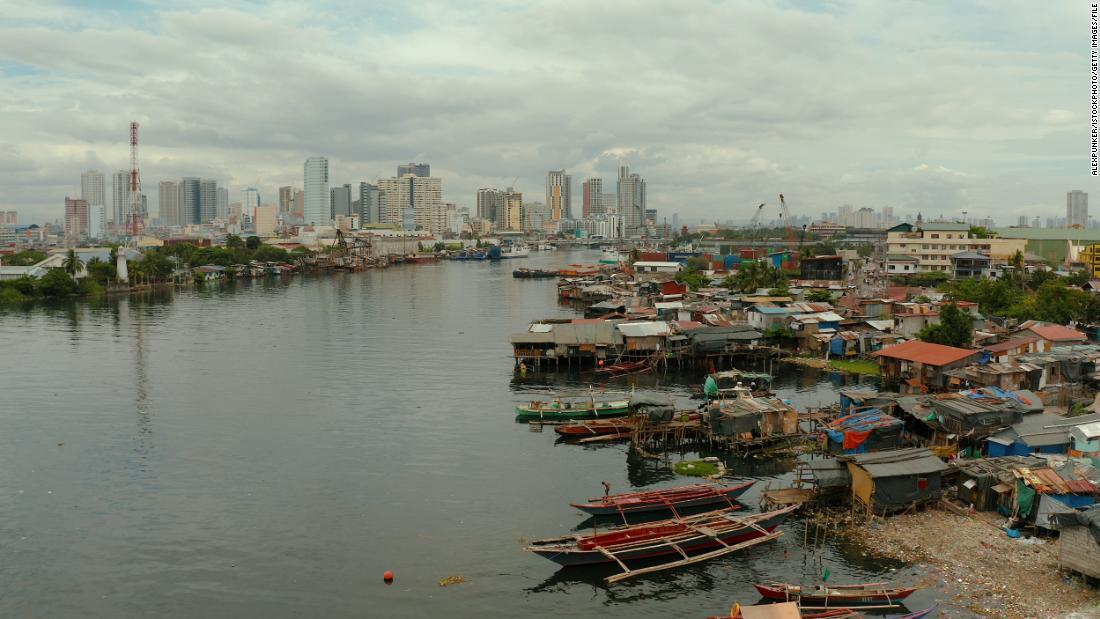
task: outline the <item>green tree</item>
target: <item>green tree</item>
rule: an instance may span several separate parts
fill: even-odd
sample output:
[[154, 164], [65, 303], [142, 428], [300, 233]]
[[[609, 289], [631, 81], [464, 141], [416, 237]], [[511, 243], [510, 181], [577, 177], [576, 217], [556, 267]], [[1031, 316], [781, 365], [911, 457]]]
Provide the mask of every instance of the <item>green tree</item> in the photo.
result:
[[1045, 282], [1058, 279], [1058, 276], [1051, 271], [1045, 270], [1036, 270], [1028, 276], [1027, 283], [1028, 287], [1033, 290], [1038, 290]]
[[256, 236], [248, 236], [245, 243], [247, 249], [251, 251], [255, 251], [261, 244], [261, 239]]
[[253, 254], [252, 258], [257, 261], [264, 262], [285, 262], [289, 260], [289, 253], [283, 248], [270, 245], [261, 245]]
[[48, 297], [59, 297], [72, 295], [76, 290], [76, 284], [70, 275], [62, 268], [55, 268], [49, 270], [42, 278], [37, 281], [36, 286], [37, 291], [41, 296]]
[[1066, 286], [1064, 281], [1057, 279], [1045, 282], [1032, 296], [1026, 298], [1011, 309], [1010, 313], [1015, 317], [1022, 320], [1031, 319], [1061, 324], [1067, 324], [1072, 321], [1082, 321], [1087, 319], [1088, 313], [1094, 306], [1090, 304], [1090, 295], [1084, 291]]
[[94, 258], [88, 261], [86, 267], [88, 274], [87, 279], [91, 279], [99, 284], [104, 285], [114, 280], [116, 276], [116, 266]]
[[164, 254], [158, 251], [152, 251], [145, 254], [140, 263], [142, 272], [151, 280], [155, 282], [165, 280], [173, 271], [174, 266], [170, 259]]
[[66, 254], [61, 267], [70, 277], [75, 277], [81, 269], [81, 262], [74, 249], [70, 248]]
[[1074, 286], [1082, 286], [1091, 279], [1089, 272], [1086, 270], [1079, 270], [1074, 272], [1065, 278], [1067, 284]]
[[874, 246], [870, 243], [864, 243], [857, 248], [857, 252], [859, 256], [865, 258], [869, 258], [873, 255], [874, 251]]
[[995, 236], [995, 232], [991, 230], [984, 227], [978, 226], [971, 226], [969, 229], [969, 233], [970, 237], [975, 238], [991, 238]]
[[230, 249], [239, 248], [245, 248], [246, 246], [245, 242], [240, 236], [233, 234], [229, 234], [226, 238], [225, 246]]
[[809, 292], [806, 297], [808, 301], [818, 303], [834, 303], [834, 297], [829, 291], [825, 290], [816, 289]]
[[31, 266], [45, 260], [48, 256], [43, 252], [35, 250], [24, 250], [24, 251], [13, 254], [2, 259], [3, 263], [8, 266]]
[[940, 308], [940, 322], [934, 325], [930, 325], [921, 330], [917, 336], [920, 340], [928, 342], [957, 347], [968, 347], [972, 339], [973, 329], [973, 322], [970, 314], [959, 309], [955, 303], [950, 303]]

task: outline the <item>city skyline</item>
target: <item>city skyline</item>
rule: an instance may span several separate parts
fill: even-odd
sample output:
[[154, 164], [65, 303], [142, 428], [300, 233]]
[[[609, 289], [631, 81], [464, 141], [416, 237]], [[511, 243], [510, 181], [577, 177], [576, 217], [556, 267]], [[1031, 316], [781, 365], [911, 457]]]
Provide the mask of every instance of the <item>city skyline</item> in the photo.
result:
[[[643, 171], [653, 208], [688, 219], [748, 219], [755, 204], [784, 192], [795, 215], [812, 215], [840, 204], [893, 206], [897, 212], [967, 212], [1014, 221], [1019, 215], [1061, 216], [1061, 196], [1074, 187], [1089, 191], [1087, 88], [1078, 71], [1088, 63], [1087, 22], [1074, 7], [1021, 5], [999, 14], [995, 32], [982, 8], [913, 6], [903, 25], [887, 5], [821, 4], [798, 9], [777, 1], [745, 6], [707, 4], [684, 14], [676, 3], [651, 1], [631, 12], [633, 31], [652, 32], [652, 44], [641, 47], [619, 27], [622, 11], [580, 3], [517, 3], [505, 11], [420, 3], [387, 9], [352, 6], [337, 11], [291, 2], [274, 9], [201, 7], [173, 10], [120, 2], [90, 7], [27, 6], [8, 15], [0, 43], [0, 80], [9, 108], [0, 122], [1, 209], [24, 212], [24, 221], [59, 219], [63, 200], [82, 171], [125, 169], [128, 121], [142, 125], [142, 175], [147, 185], [188, 176], [214, 179], [229, 188], [257, 187], [264, 196], [300, 182], [301, 162], [313, 153], [326, 153], [334, 182], [387, 178], [400, 163], [426, 161], [447, 186], [447, 200], [471, 208], [478, 187], [511, 185], [532, 196], [541, 193], [547, 169], [567, 169], [576, 178], [613, 178], [620, 162]], [[597, 78], [607, 96], [578, 101], [572, 93]], [[563, 25], [563, 36], [542, 40], [546, 15]], [[641, 66], [674, 79], [637, 80]], [[182, 91], [218, 92], [217, 101], [178, 95]], [[544, 42], [516, 53], [515, 40]], [[527, 90], [543, 93], [536, 99], [505, 94]], [[799, 36], [796, 51], [778, 31]], [[176, 52], [200, 46], [203, 56]], [[356, 22], [356, 36], [340, 27]], [[226, 23], [239, 35], [223, 37]], [[905, 36], [914, 27], [928, 36]], [[80, 114], [65, 111], [76, 100]]]

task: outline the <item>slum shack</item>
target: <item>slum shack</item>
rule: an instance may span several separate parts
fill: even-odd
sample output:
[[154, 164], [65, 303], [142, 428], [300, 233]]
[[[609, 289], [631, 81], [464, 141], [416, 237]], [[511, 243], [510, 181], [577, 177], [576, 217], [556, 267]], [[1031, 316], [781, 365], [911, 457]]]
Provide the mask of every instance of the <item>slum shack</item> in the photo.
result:
[[1038, 388], [1041, 370], [1038, 366], [1019, 363], [990, 363], [983, 365], [973, 365], [946, 371], [945, 374], [948, 378], [948, 384], [953, 387], [994, 387], [1006, 390], [1033, 389]]
[[1013, 492], [1015, 485], [1014, 471], [1019, 467], [1032, 468], [1045, 466], [1045, 461], [1039, 458], [1026, 456], [1006, 456], [1002, 457], [960, 460], [957, 466], [959, 474], [956, 495], [962, 503], [978, 511], [997, 511], [1006, 516], [1011, 515], [1013, 508]]
[[869, 408], [877, 408], [890, 413], [896, 404], [898, 393], [880, 392], [875, 389], [867, 387], [859, 388], [844, 388], [839, 390], [839, 398], [840, 412], [845, 415]]
[[1021, 422], [1024, 406], [1013, 398], [999, 397], [984, 390], [977, 390], [937, 395], [931, 399], [931, 405], [941, 426], [951, 433], [958, 435], [965, 435], [973, 439], [986, 437], [1000, 429]]
[[798, 415], [795, 409], [781, 400], [769, 397], [753, 398], [746, 387], [735, 389], [735, 398], [716, 401], [712, 403], [708, 415], [708, 423], [712, 434], [737, 440], [750, 441], [788, 435], [798, 434]]
[[901, 446], [901, 435], [904, 425], [902, 421], [889, 415], [878, 409], [870, 409], [839, 418], [827, 424], [825, 430], [827, 452], [835, 454], [849, 454], [896, 449]]
[[[1047, 413], [1025, 414], [1021, 421], [988, 437], [986, 453], [992, 457], [1010, 455], [1027, 455], [1032, 453], [1061, 454], [1067, 453], [1073, 443], [1071, 431], [1077, 418], [1068, 419], [1064, 417]], [[1100, 416], [1092, 415], [1080, 418], [1082, 424], [1099, 420]]]
[[839, 503], [851, 485], [851, 478], [846, 463], [834, 458], [826, 458], [811, 461], [807, 464], [815, 491], [814, 498], [818, 504], [826, 505]]
[[847, 465], [851, 480], [853, 506], [863, 509], [870, 513], [887, 513], [900, 511], [925, 503], [939, 500], [942, 494], [942, 475], [949, 467], [932, 452], [924, 448], [910, 448], [897, 450], [839, 456]]
[[1100, 507], [1093, 507], [1082, 511], [1060, 515], [1055, 517], [1060, 529], [1060, 538], [1058, 558], [1060, 566], [1094, 578], [1100, 578], [1100, 516]]
[[872, 354], [879, 359], [881, 375], [886, 383], [903, 383], [908, 386], [923, 391], [944, 389], [948, 383], [947, 370], [961, 367], [977, 361], [981, 350], [963, 349], [915, 340], [911, 340], [906, 342], [885, 348]]

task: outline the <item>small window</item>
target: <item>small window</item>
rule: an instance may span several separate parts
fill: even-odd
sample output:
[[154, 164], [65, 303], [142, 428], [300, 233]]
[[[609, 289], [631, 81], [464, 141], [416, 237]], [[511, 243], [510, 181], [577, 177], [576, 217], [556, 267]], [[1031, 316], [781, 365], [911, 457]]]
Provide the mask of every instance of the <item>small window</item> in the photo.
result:
[[940, 239], [939, 234], [932, 234], [931, 237], [933, 239]]

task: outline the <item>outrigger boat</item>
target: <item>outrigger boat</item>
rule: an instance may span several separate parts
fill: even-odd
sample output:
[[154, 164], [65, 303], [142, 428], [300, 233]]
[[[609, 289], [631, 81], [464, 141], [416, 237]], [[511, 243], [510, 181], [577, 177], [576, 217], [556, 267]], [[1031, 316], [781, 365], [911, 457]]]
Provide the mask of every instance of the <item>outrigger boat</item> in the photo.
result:
[[[811, 610], [802, 608], [795, 602], [786, 602], [749, 606], [734, 605], [727, 616], [712, 616], [707, 619], [866, 619], [865, 615], [852, 608], [839, 608], [823, 610]], [[938, 609], [937, 605], [927, 609], [902, 615], [890, 615], [886, 619], [924, 619], [931, 616]]]
[[[624, 571], [604, 579], [609, 583], [640, 575], [704, 561], [778, 538], [783, 533], [774, 531], [797, 506], [791, 506], [776, 511], [740, 516], [734, 514], [734, 509], [719, 510], [686, 517], [664, 520], [643, 524], [618, 527], [595, 534], [566, 536], [536, 541], [524, 548], [563, 566], [615, 563]], [[627, 568], [626, 561], [664, 557], [670, 555], [677, 560], [635, 569]], [[700, 554], [689, 555], [688, 552], [705, 551]]]
[[885, 603], [890, 604], [906, 598], [920, 587], [886, 587], [884, 583], [874, 583], [843, 585], [825, 585], [804, 586], [782, 583], [758, 583], [753, 585], [764, 598], [773, 600], [798, 601], [803, 605], [813, 604], [842, 606]]
[[670, 512], [676, 513], [680, 510], [704, 507], [713, 505], [737, 509], [739, 507], [733, 502], [752, 486], [756, 481], [727, 486], [708, 484], [694, 484], [657, 490], [623, 493], [590, 499], [585, 503], [571, 503], [571, 506], [591, 515], [605, 515], [632, 514], [646, 512]]
[[592, 397], [581, 400], [567, 400], [560, 398], [550, 401], [532, 401], [529, 405], [516, 407], [516, 421], [564, 421], [613, 417], [621, 417], [630, 413], [631, 409], [629, 399], [605, 401], [597, 401]]
[[[609, 435], [628, 434], [632, 431], [636, 421], [634, 417], [620, 417], [607, 419], [583, 420], [557, 425], [554, 431], [566, 439], [592, 437]], [[699, 422], [702, 418], [702, 414], [695, 411], [677, 411], [672, 420], [680, 422]]]
[[651, 368], [648, 360], [640, 360], [638, 361], [623, 361], [615, 364], [598, 367], [594, 370], [596, 374], [611, 376], [619, 376], [649, 371]]

